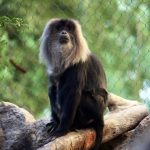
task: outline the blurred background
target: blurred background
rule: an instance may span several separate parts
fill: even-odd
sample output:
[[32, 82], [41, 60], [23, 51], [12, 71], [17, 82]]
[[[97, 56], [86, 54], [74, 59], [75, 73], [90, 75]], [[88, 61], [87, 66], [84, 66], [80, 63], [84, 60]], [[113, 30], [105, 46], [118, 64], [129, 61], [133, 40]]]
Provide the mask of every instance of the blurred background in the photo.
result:
[[55, 17], [68, 18], [73, 18], [79, 20], [82, 26], [83, 31], [92, 52], [96, 54], [103, 63], [106, 72], [108, 83], [108, 90], [120, 96], [130, 99], [135, 99], [145, 103], [150, 107], [150, 0], [96, 0], [94, 1], [88, 0], [25, 0], [0, 0], [0, 101], [6, 101], [14, 103], [25, 108], [38, 118], [48, 115], [49, 110], [48, 89], [48, 80], [46, 71], [44, 65], [39, 63], [39, 39], [42, 33], [44, 27], [48, 20]]

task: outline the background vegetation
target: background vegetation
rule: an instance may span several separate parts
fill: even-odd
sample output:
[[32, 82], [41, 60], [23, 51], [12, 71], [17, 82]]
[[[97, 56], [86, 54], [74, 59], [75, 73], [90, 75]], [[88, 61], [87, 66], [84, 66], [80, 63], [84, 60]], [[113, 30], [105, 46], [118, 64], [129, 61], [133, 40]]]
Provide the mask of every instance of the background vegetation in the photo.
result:
[[93, 1], [89, 0], [29, 0], [24, 1], [22, 0], [0, 0], [0, 101], [10, 101], [28, 109], [31, 112], [38, 117], [46, 114], [49, 104], [47, 93], [48, 80], [44, 66], [40, 64], [38, 59], [39, 47], [39, 39], [46, 23], [49, 19], [54, 17], [69, 18], [74, 18], [79, 20], [82, 26], [84, 34], [89, 44], [90, 49], [102, 60], [106, 71], [108, 82], [108, 90], [122, 96], [131, 99], [141, 99], [149, 105], [150, 95], [150, 0], [97, 0]]

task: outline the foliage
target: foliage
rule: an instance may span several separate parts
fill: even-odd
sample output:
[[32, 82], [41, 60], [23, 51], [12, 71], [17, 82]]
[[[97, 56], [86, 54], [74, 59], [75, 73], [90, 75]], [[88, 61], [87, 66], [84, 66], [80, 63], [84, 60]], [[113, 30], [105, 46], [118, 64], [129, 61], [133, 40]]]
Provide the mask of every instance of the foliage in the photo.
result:
[[[10, 101], [26, 108], [38, 116], [42, 114], [49, 106], [47, 93], [48, 81], [45, 69], [38, 61], [39, 45], [39, 38], [46, 23], [49, 19], [54, 17], [73, 18], [77, 19], [81, 22], [84, 34], [89, 44], [90, 49], [102, 60], [106, 71], [108, 82], [108, 90], [126, 98], [137, 99], [143, 99], [150, 105], [148, 96], [150, 97], [149, 87], [150, 77], [150, 67], [149, 63], [150, 57], [150, 0], [111, 0], [107, 1], [101, 0], [92, 1], [88, 0], [71, 0], [73, 1], [66, 0], [62, 1], [58, 0], [53, 1], [49, 0], [42, 1], [38, 0], [28, 0], [24, 1], [20, 0], [0, 0], [0, 82], [0, 100]], [[23, 72], [14, 65], [18, 66], [25, 71]], [[12, 63], [12, 59], [15, 64]]]

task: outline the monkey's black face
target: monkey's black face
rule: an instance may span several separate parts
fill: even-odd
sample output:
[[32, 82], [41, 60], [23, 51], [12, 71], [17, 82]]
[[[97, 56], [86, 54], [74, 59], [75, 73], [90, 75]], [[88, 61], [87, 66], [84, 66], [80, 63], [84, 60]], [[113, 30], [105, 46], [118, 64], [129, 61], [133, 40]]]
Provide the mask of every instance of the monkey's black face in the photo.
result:
[[58, 41], [59, 43], [64, 45], [65, 44], [69, 44], [73, 45], [75, 38], [75, 25], [73, 21], [69, 20], [61, 19], [62, 20], [58, 20], [51, 24], [50, 33], [53, 38], [50, 40], [54, 40], [58, 45]]
[[67, 31], [64, 30], [60, 32], [59, 37], [59, 41], [61, 44], [65, 44], [65, 43], [69, 42], [70, 38], [70, 37]]

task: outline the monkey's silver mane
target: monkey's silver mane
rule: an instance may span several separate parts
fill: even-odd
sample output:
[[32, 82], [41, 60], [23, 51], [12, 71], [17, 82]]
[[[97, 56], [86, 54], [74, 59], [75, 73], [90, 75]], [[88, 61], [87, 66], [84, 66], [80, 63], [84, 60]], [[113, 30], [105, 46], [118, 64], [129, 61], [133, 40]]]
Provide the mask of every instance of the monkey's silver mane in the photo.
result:
[[[44, 30], [40, 39], [41, 43], [40, 44], [40, 54], [39, 52], [40, 61], [44, 63], [45, 64], [47, 68], [48, 74], [53, 74], [54, 70], [56, 66], [54, 64], [56, 63], [52, 63], [52, 58], [53, 60], [53, 61], [57, 61], [62, 62], [57, 66], [59, 66], [61, 67], [59, 68], [64, 70], [71, 65], [81, 62], [85, 62], [87, 59], [90, 53], [90, 51], [88, 47], [87, 43], [82, 33], [81, 27], [78, 21], [71, 19], [70, 20], [74, 23], [76, 27], [77, 43], [75, 43], [75, 47], [73, 51], [69, 51], [71, 52], [68, 54], [63, 54], [66, 56], [62, 59], [61, 57], [59, 61], [59, 57], [56, 58], [51, 52], [51, 50], [49, 48], [49, 40], [48, 42], [50, 35], [51, 37], [50, 32], [51, 24], [55, 22], [61, 20], [56, 18], [57, 19], [51, 19], [47, 24], [44, 29]], [[59, 47], [59, 44], [58, 46], [56, 45], [55, 47]], [[63, 64], [63, 67], [60, 65]]]

